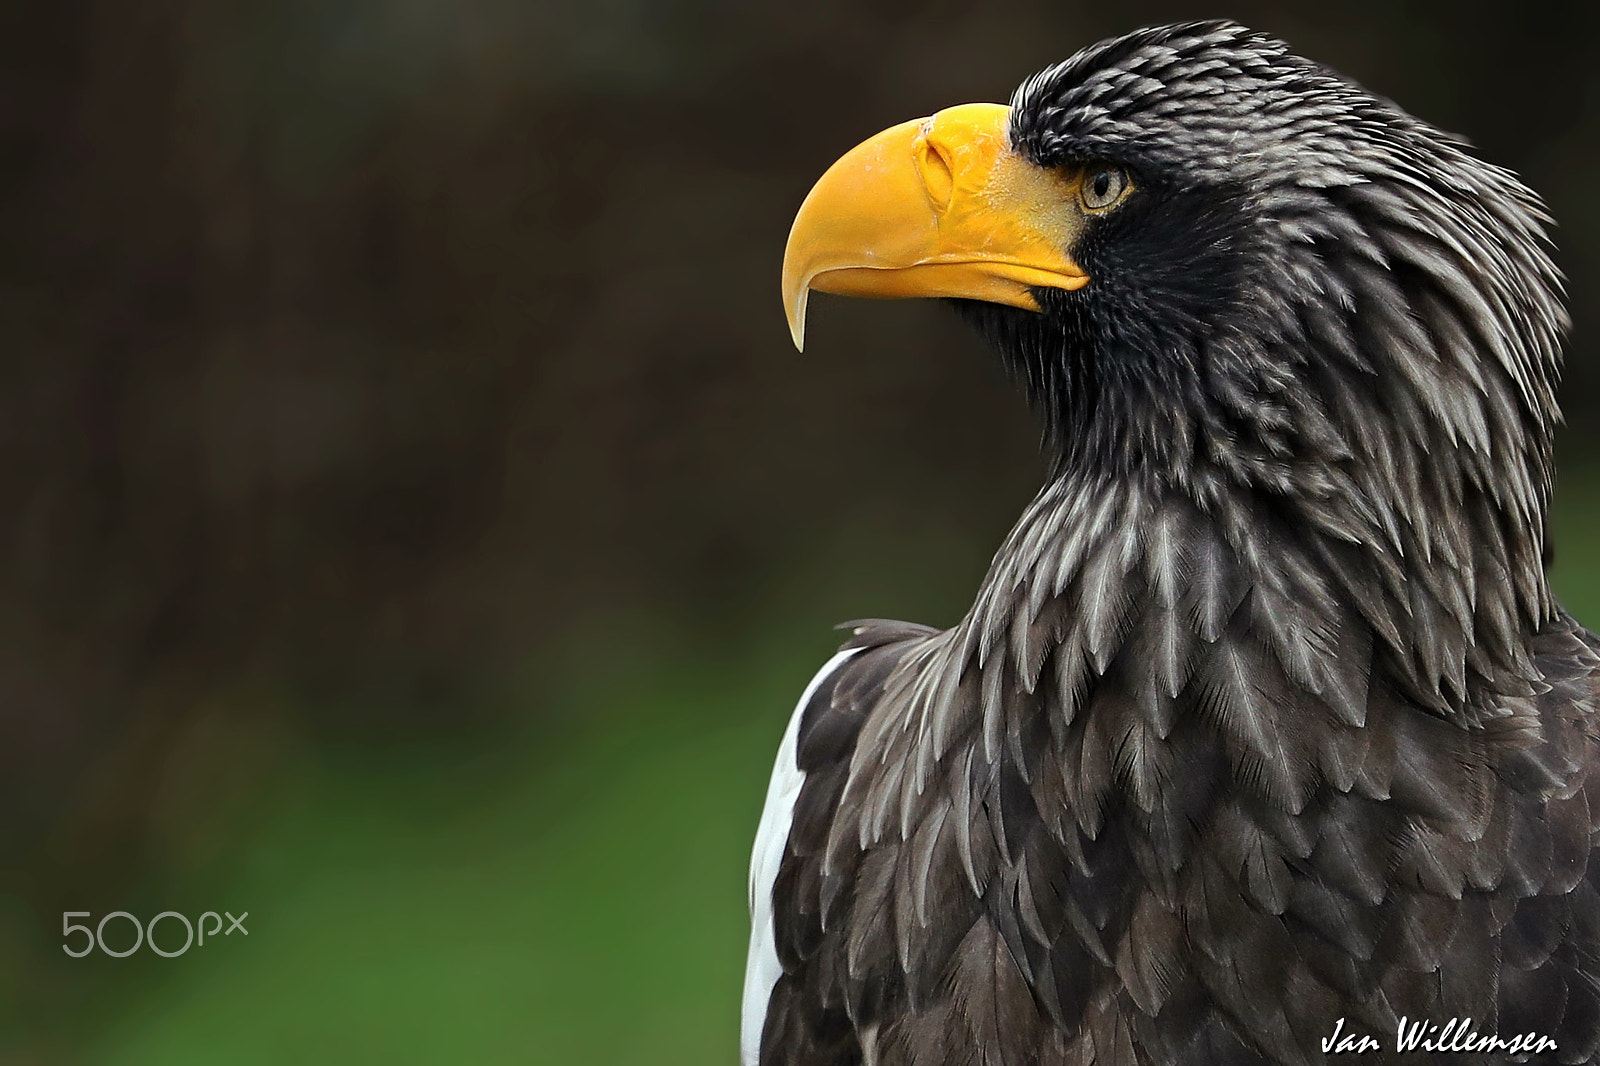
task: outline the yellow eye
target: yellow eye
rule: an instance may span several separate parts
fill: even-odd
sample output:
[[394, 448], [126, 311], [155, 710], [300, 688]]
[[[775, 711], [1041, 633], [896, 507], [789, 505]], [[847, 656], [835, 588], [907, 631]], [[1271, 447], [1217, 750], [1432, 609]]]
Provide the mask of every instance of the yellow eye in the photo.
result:
[[1131, 184], [1125, 171], [1118, 167], [1103, 166], [1088, 170], [1080, 187], [1079, 196], [1085, 209], [1091, 211], [1103, 211], [1118, 204], [1130, 189]]

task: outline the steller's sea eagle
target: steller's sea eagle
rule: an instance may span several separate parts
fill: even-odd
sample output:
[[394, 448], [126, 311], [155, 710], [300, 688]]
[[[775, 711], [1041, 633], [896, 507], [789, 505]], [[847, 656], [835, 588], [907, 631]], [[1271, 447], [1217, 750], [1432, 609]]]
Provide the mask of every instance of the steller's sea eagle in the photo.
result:
[[1350, 1050], [1370, 1061], [1590, 1062], [1600, 1043], [1600, 862], [1590, 863], [1600, 819], [1596, 641], [1552, 597], [1544, 568], [1560, 348], [1568, 322], [1539, 199], [1510, 172], [1474, 158], [1465, 145], [1268, 37], [1224, 21], [1146, 29], [1096, 45], [1022, 83], [1009, 104], [958, 106], [873, 136], [826, 171], [799, 210], [784, 259], [783, 294], [798, 345], [809, 292], [951, 298], [1022, 381], [1043, 422], [1051, 473], [998, 551], [968, 613], [951, 629], [863, 621], [802, 697], [780, 748], [753, 857], [742, 1058], [748, 1066], [1013, 1066], [1307, 1063]]

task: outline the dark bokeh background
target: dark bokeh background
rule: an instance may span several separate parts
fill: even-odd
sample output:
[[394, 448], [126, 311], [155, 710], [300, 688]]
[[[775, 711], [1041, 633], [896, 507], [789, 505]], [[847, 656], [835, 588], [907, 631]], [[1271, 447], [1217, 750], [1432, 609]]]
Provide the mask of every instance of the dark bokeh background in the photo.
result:
[[[776, 288], [787, 222], [812, 179], [848, 146], [888, 124], [965, 100], [1004, 100], [1021, 77], [1100, 37], [1152, 21], [1226, 13], [1279, 34], [1520, 171], [1552, 204], [1576, 313], [1558, 498], [1559, 588], [1579, 613], [1600, 622], [1600, 510], [1591, 501], [1595, 294], [1600, 291], [1600, 53], [1595, 15], [1525, 4], [1263, 3], [876, 2], [303, 0], [253, 3], [11, 4], [0, 11], [0, 559], [0, 1061], [8, 1063], [733, 1063], [744, 944], [744, 855], [788, 705], [833, 644], [832, 621], [870, 613], [952, 623], [1039, 473], [1032, 424], [991, 360], [938, 305], [814, 302], [808, 354], [790, 350]], [[66, 958], [60, 913], [249, 911], [248, 930], [173, 958]]]

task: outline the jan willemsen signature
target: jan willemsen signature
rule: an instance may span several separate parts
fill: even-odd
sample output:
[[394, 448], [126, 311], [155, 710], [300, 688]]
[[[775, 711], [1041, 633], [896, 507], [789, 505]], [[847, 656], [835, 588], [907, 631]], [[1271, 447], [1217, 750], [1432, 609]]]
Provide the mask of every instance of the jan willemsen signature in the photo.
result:
[[[1453, 1017], [1441, 1023], [1428, 1019], [1409, 1020], [1402, 1015], [1396, 1032], [1394, 1050], [1401, 1053], [1410, 1052], [1482, 1054], [1493, 1053], [1510, 1055], [1556, 1051], [1557, 1042], [1545, 1035], [1530, 1032], [1508, 1036], [1478, 1032], [1471, 1017]], [[1384, 1045], [1372, 1034], [1346, 1030], [1346, 1019], [1342, 1017], [1336, 1021], [1332, 1034], [1320, 1040], [1323, 1054], [1360, 1054], [1384, 1051]]]

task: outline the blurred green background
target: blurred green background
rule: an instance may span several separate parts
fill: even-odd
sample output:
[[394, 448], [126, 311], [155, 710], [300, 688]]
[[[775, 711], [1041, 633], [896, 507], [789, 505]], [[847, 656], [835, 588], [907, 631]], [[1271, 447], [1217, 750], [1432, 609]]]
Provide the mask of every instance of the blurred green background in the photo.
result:
[[[0, 11], [0, 419], [4, 562], [0, 601], [0, 1062], [21, 1064], [352, 1063], [733, 1064], [744, 949], [745, 861], [773, 752], [794, 698], [837, 641], [831, 623], [866, 614], [953, 623], [1040, 472], [1033, 424], [990, 357], [938, 305], [816, 302], [806, 356], [790, 349], [776, 288], [786, 226], [810, 182], [843, 150], [883, 126], [960, 101], [1003, 100], [1022, 77], [1098, 38], [1153, 21], [1226, 13], [1278, 34], [1519, 170], [1551, 201], [1576, 313], [1557, 501], [1558, 588], [1581, 617], [1600, 623], [1593, 296], [1600, 291], [1600, 70], [1595, 5], [1163, 3], [648, 0], [281, 0], [271, 3], [69, 1]], [[63, 955], [61, 913], [249, 911], [248, 934], [214, 938], [176, 959]]]

